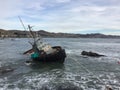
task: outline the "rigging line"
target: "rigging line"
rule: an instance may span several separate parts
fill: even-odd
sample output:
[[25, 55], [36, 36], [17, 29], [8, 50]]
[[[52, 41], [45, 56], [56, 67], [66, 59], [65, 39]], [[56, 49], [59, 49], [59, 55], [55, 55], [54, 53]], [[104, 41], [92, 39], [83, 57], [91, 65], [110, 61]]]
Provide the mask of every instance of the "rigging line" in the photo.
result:
[[[32, 37], [34, 39], [34, 42], [35, 42], [35, 38], [32, 33], [34, 33], [30, 30], [31, 29], [31, 26], [30, 25], [28, 25], [29, 33], [31, 38]], [[25, 26], [20, 16], [19, 16], [18, 17], [25, 31], [27, 31], [26, 27]], [[32, 33], [31, 32], [32, 32]]]
[[24, 25], [22, 20], [20, 16], [18, 16], [19, 19], [25, 31], [28, 30], [24, 27], [26, 26]]
[[[32, 27], [29, 25], [28, 24], [28, 28], [30, 32], [29, 31], [30, 36], [34, 39], [34, 42], [36, 37], [32, 31]], [[27, 31], [27, 30], [20, 16], [18, 16], [19, 19], [25, 31]], [[41, 40], [41, 37], [40, 38]]]
[[[79, 63], [78, 64], [82, 66], [82, 68], [88, 72], [89, 73], [93, 74], [93, 75], [95, 74], [88, 69], [82, 64], [79, 64], [81, 63], [77, 61], [73, 58], [71, 58], [75, 61]], [[106, 85], [99, 77], [95, 76], [98, 80], [106, 86]]]
[[[22, 27], [23, 25], [24, 30], [27, 31], [27, 30], [20, 16], [18, 16], [19, 22], [20, 20]], [[31, 34], [30, 36], [32, 37]]]
[[[35, 38], [31, 29], [32, 27], [29, 25], [28, 24], [28, 28], [30, 32], [29, 33], [31, 37], [35, 39]], [[18, 16], [19, 19], [25, 31], [27, 31], [27, 30], [20, 16]]]

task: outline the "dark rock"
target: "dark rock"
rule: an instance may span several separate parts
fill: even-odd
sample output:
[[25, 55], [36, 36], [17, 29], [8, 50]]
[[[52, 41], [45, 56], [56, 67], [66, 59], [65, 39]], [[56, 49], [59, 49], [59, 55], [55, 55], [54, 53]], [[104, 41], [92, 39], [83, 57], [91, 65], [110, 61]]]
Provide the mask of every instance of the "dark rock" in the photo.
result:
[[94, 52], [89, 51], [91, 52], [83, 51], [82, 50], [81, 55], [84, 55], [94, 57], [99, 57], [104, 56], [106, 55], [102, 55]]
[[106, 90], [113, 90], [112, 87], [108, 86], [106, 86]]
[[0, 74], [2, 74], [14, 71], [14, 69], [9, 67], [10, 68], [6, 67], [0, 67]]

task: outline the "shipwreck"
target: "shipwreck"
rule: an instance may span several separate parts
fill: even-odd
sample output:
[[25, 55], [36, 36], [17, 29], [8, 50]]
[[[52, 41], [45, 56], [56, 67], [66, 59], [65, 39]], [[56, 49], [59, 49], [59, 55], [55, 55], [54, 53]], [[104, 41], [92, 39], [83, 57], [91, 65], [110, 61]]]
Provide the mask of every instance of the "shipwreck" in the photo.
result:
[[37, 36], [34, 32], [33, 34], [31, 27], [32, 28], [29, 24], [28, 26], [30, 34], [33, 39], [33, 42], [29, 42], [32, 46], [33, 47], [29, 50], [25, 52], [24, 53], [24, 54], [28, 54], [29, 53], [31, 57], [32, 61], [43, 62], [58, 62], [63, 63], [65, 61], [66, 55], [65, 49], [64, 49], [60, 46], [52, 46], [48, 44], [44, 43], [41, 39], [43, 38]]

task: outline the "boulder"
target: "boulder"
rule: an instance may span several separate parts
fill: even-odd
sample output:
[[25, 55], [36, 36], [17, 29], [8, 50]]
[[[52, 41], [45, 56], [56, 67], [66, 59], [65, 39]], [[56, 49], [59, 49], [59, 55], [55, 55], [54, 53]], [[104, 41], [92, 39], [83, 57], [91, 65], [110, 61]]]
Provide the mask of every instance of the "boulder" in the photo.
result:
[[84, 51], [83, 52], [82, 50], [81, 55], [84, 55], [94, 57], [99, 57], [104, 56], [106, 55], [102, 55], [94, 52], [88, 51], [90, 52]]

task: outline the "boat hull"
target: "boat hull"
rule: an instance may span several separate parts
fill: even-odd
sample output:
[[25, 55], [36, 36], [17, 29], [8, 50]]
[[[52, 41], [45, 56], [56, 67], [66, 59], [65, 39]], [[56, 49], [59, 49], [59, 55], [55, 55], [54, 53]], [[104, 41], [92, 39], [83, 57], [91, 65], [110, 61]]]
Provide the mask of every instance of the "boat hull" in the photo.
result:
[[57, 51], [53, 53], [49, 54], [45, 54], [41, 55], [37, 58], [33, 58], [35, 59], [32, 58], [33, 62], [34, 61], [45, 62], [59, 62], [63, 63], [65, 60], [66, 56], [65, 49], [60, 48], [62, 47], [56, 46], [51, 48], [57, 49]]

